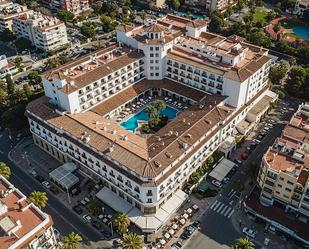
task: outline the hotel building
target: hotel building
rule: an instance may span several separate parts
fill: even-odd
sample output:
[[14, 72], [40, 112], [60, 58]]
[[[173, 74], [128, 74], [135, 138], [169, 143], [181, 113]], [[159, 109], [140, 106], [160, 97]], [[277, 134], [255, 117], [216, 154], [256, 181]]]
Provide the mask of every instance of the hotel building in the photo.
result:
[[45, 213], [27, 200], [26, 196], [13, 186], [10, 182], [0, 175], [0, 249], [11, 249], [26, 248], [33, 249], [40, 248], [51, 249], [58, 248], [58, 244], [53, 231], [53, 222], [50, 216]]
[[270, 206], [277, 202], [284, 204], [287, 210], [292, 210], [297, 212], [302, 216], [309, 217], [309, 132], [309, 104], [303, 104], [283, 130], [282, 134], [268, 150], [264, 156], [258, 178], [258, 184], [261, 189], [260, 202], [266, 206]]
[[90, 10], [90, 4], [89, 0], [50, 0], [47, 6], [53, 10], [57, 10], [61, 9], [72, 12], [75, 15], [80, 15], [80, 14]]
[[199, 0], [201, 1], [195, 0], [185, 0], [185, 3], [190, 6], [198, 8], [203, 8], [204, 10], [219, 11], [224, 12], [229, 6], [231, 7], [233, 6], [238, 2], [234, 0]]
[[34, 46], [45, 51], [57, 50], [63, 47], [68, 44], [66, 28], [65, 24], [57, 18], [44, 15], [38, 12], [30, 11], [25, 14], [14, 18], [13, 21], [13, 30], [18, 37], [23, 37], [31, 41]]
[[297, 0], [295, 4], [294, 10], [293, 13], [294, 14], [301, 16], [303, 16], [304, 12], [307, 11], [308, 11], [309, 7], [309, 0]]
[[12, 31], [12, 27], [13, 19], [17, 17], [25, 15], [29, 11], [26, 6], [23, 6], [15, 3], [9, 2], [5, 2], [1, 3], [0, 1], [0, 32], [4, 30], [4, 29], [8, 29]]
[[[90, 178], [104, 183], [104, 188], [96, 195], [117, 211], [127, 213], [131, 220], [146, 233], [152, 233], [160, 228], [188, 197], [181, 189], [192, 173], [216, 150], [237, 131], [237, 125], [246, 118], [249, 111], [255, 107], [255, 117], [251, 117], [252, 122], [258, 122], [257, 116], [265, 109], [259, 109], [260, 103], [269, 103], [275, 95], [268, 89], [268, 76], [271, 59], [267, 56], [268, 50], [248, 43], [239, 36], [224, 37], [207, 32], [207, 23], [202, 20], [191, 20], [168, 14], [153, 24], [136, 27], [125, 25], [116, 27], [118, 45], [103, 49], [43, 74], [44, 96], [30, 103], [27, 107], [26, 112], [35, 143], [43, 149], [62, 162], [73, 161]], [[134, 102], [144, 101], [150, 98], [176, 100], [187, 107], [182, 110], [178, 110], [177, 117], [153, 134], [141, 134], [138, 130], [133, 132], [116, 122], [115, 117]]]

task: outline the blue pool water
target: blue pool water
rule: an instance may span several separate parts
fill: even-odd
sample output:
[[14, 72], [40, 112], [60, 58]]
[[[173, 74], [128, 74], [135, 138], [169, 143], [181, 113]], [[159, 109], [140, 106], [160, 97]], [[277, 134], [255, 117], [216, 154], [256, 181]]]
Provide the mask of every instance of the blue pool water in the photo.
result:
[[293, 32], [297, 35], [304, 39], [309, 40], [309, 26], [297, 26], [293, 28]]
[[177, 15], [185, 17], [191, 17], [195, 19], [203, 19], [206, 18], [202, 15], [193, 13], [192, 14], [188, 14], [184, 12], [177, 10], [179, 11], [174, 11]]
[[[136, 114], [126, 121], [121, 123], [120, 125], [127, 130], [134, 132], [135, 130], [138, 126], [138, 122], [139, 120], [148, 121], [149, 119], [148, 117], [146, 108], [144, 108], [144, 109]], [[172, 107], [166, 106], [166, 108], [162, 111], [161, 112], [162, 115], [167, 116], [169, 120], [172, 119], [174, 119], [177, 115], [178, 111]]]

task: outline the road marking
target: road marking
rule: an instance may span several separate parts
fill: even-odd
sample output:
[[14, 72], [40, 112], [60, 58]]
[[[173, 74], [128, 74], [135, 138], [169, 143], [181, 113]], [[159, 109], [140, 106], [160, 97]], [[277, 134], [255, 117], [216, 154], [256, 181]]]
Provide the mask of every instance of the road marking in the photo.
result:
[[221, 210], [220, 215], [222, 215], [228, 207], [229, 206], [226, 206]]
[[216, 199], [215, 201], [210, 207], [210, 209], [214, 209], [212, 208], [216, 205], [218, 201]]
[[216, 203], [218, 204], [212, 209], [215, 211], [216, 211], [216, 210], [221, 204], [221, 202]]
[[230, 206], [224, 214], [224, 217], [226, 217], [231, 210], [232, 208]]
[[222, 208], [224, 207], [224, 203], [222, 203], [222, 204], [218, 209], [216, 212], [219, 213]]
[[234, 208], [228, 216], [228, 218], [230, 218], [234, 212], [235, 211]]

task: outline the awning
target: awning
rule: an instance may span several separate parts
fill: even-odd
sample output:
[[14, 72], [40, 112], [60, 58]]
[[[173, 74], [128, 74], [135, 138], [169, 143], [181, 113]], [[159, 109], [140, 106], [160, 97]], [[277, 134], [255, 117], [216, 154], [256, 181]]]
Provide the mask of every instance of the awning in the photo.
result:
[[224, 158], [210, 173], [209, 176], [221, 182], [235, 165], [235, 163], [229, 160]]
[[57, 168], [49, 173], [50, 178], [57, 183], [63, 188], [68, 190], [69, 189], [79, 182], [79, 178], [75, 175], [72, 172], [76, 170], [76, 165], [72, 163], [66, 163], [61, 166]]
[[112, 208], [118, 212], [121, 212], [127, 214], [130, 220], [141, 229], [145, 232], [153, 232], [159, 229], [168, 219], [180, 206], [184, 202], [188, 195], [181, 190], [179, 190], [159, 209], [158, 209], [156, 213], [151, 215], [145, 215], [138, 209], [130, 204], [106, 187], [103, 187], [96, 195], [96, 197], [103, 202], [107, 204]]

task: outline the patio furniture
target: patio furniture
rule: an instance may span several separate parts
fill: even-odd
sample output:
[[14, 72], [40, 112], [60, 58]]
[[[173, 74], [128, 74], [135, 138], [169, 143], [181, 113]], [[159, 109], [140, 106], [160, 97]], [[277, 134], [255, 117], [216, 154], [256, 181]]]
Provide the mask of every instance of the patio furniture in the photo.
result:
[[172, 102], [172, 99], [167, 100], [170, 102]]
[[172, 229], [171, 229], [168, 231], [171, 236], [173, 236], [175, 233], [176, 232]]
[[138, 101], [137, 104], [140, 105], [142, 103]]
[[194, 204], [192, 207], [193, 211], [196, 211], [194, 212], [198, 211], [199, 208], [198, 205]]
[[136, 107], [136, 105], [134, 104], [132, 104], [132, 107]]
[[193, 212], [191, 208], [188, 208], [187, 211], [188, 214], [191, 214]]
[[112, 215], [109, 215], [107, 216], [109, 220], [110, 219], [112, 218]]
[[102, 222], [103, 220], [103, 223], [107, 224], [108, 220], [109, 219], [103, 218]]
[[173, 224], [172, 227], [172, 229], [177, 230], [178, 226], [177, 224]]
[[167, 242], [163, 239], [161, 239], [160, 242], [161, 245], [165, 245], [166, 243]]
[[126, 108], [126, 111], [130, 111], [130, 108]]

